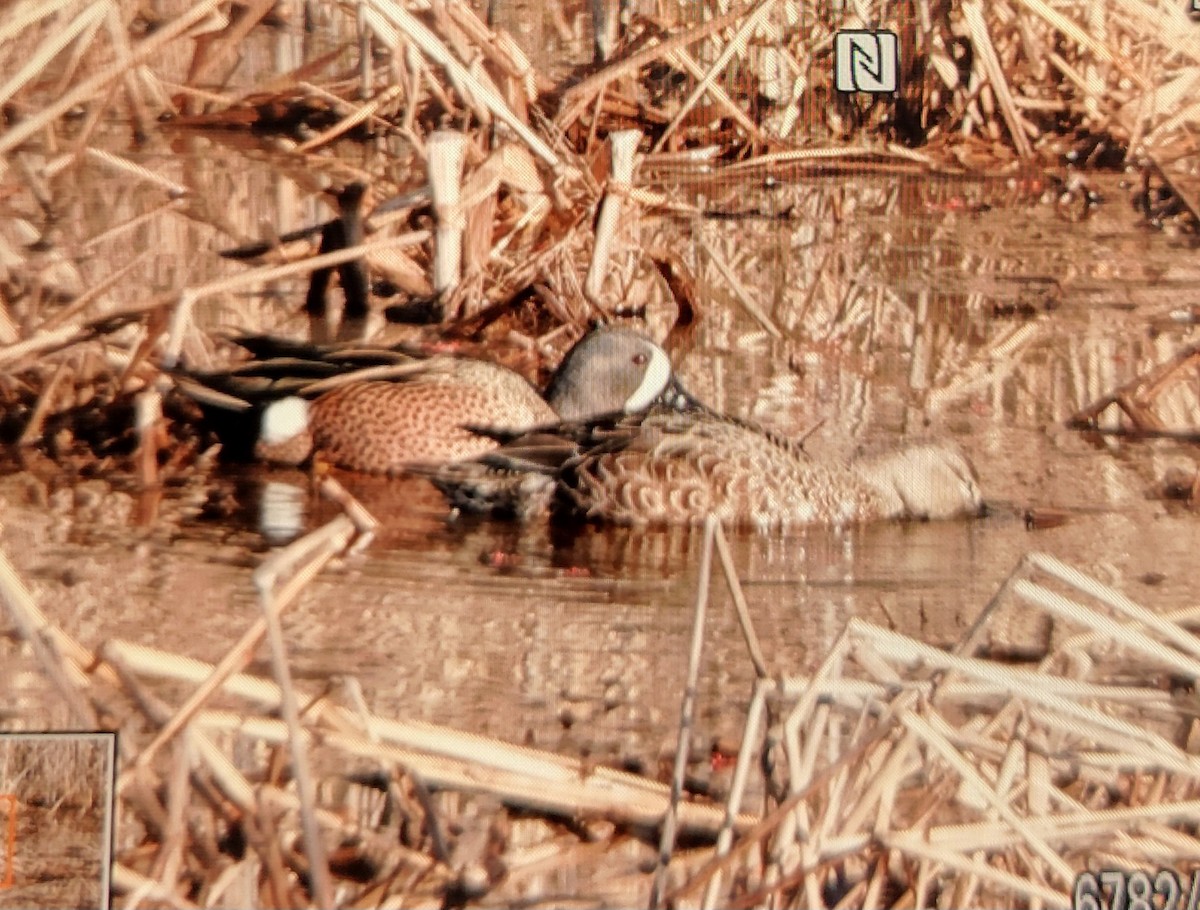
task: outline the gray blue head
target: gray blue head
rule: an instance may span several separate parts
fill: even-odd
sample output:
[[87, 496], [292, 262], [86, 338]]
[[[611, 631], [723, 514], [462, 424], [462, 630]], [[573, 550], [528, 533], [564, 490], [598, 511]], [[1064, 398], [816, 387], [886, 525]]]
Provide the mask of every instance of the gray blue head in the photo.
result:
[[562, 420], [585, 420], [603, 414], [640, 413], [659, 403], [678, 409], [697, 404], [680, 385], [674, 375], [669, 357], [662, 348], [647, 338], [629, 330], [605, 327], [594, 330], [577, 343], [564, 359], [546, 390], [546, 400]]

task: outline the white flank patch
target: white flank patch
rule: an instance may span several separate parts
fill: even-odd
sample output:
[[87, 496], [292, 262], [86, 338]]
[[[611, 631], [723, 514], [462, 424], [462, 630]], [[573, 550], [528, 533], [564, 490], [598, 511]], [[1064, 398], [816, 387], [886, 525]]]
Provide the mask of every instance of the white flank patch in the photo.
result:
[[652, 346], [651, 361], [647, 366], [642, 382], [626, 402], [624, 407], [625, 413], [636, 413], [646, 409], [662, 394], [670, 380], [672, 371], [670, 361], [665, 352], [656, 346]]
[[268, 445], [282, 444], [308, 429], [309, 417], [309, 403], [304, 399], [293, 396], [273, 402], [264, 409], [260, 429], [260, 441]]

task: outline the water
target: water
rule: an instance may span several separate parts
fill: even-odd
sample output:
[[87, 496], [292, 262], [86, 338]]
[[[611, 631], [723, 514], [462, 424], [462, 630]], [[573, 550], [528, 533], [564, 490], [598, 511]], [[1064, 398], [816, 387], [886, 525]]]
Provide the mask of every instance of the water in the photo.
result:
[[[698, 335], [674, 353], [686, 385], [712, 405], [796, 436], [817, 428], [806, 444], [819, 457], [841, 457], [928, 437], [955, 440], [974, 461], [994, 514], [980, 521], [813, 530], [788, 537], [731, 533], [733, 557], [771, 667], [794, 674], [811, 669], [854, 615], [939, 645], [953, 645], [1023, 554], [1036, 549], [1058, 556], [1159, 610], [1187, 605], [1200, 580], [1191, 545], [1194, 515], [1157, 495], [1167, 468], [1195, 463], [1191, 447], [1167, 441], [1099, 445], [1063, 425], [1075, 410], [1191, 341], [1191, 328], [1170, 320], [1172, 311], [1196, 303], [1197, 255], [1179, 240], [1139, 229], [1114, 180], [1105, 190], [1113, 201], [1077, 225], [1000, 180], [987, 184], [837, 179], [758, 190], [761, 208], [790, 217], [646, 224], [644, 236], [686, 236], [704, 307]], [[366, 553], [340, 561], [312, 582], [284, 620], [295, 673], [314, 691], [341, 674], [358, 678], [373, 709], [614, 761], [650, 763], [673, 743], [696, 587], [700, 534], [686, 530], [570, 529], [447, 521], [444, 504], [423, 481], [339, 477], [385, 525]], [[114, 477], [85, 493], [20, 477], [5, 479], [3, 547], [51, 619], [91, 648], [118, 636], [216, 661], [258, 613], [250, 571], [279, 540], [278, 506], [312, 528], [332, 515], [299, 472], [229, 467], [187, 495], [171, 492], [151, 520], [138, 523], [139, 505]], [[699, 741], [736, 738], [754, 671], [719, 580], [701, 679]], [[245, 236], [274, 210], [281, 178], [257, 158], [249, 165], [201, 137], [187, 138], [197, 163], [223, 158], [229, 166], [181, 170], [200, 199], [220, 189]], [[197, 218], [158, 238], [150, 258], [154, 289], [238, 271], [212, 254], [230, 241]], [[300, 284], [277, 286], [268, 297], [225, 299], [199, 315], [204, 324], [296, 331]], [[54, 720], [54, 706], [35, 701], [29, 659], [8, 641], [4, 674], [14, 696], [8, 717], [32, 728]], [[77, 214], [102, 230], [110, 184], [80, 187]], [[1052, 630], [1017, 627], [1001, 649], [1036, 653]], [[1185, 388], [1168, 398], [1166, 412], [1181, 423], [1194, 414], [1194, 395]], [[1024, 517], [1028, 509], [1062, 511], [1062, 525], [1030, 531]], [[708, 187], [694, 197], [710, 209], [729, 205], [731, 196]], [[230, 506], [215, 517], [196, 514], [200, 501], [223, 497]], [[125, 240], [101, 241], [97, 256], [118, 257]], [[269, 483], [276, 511], [265, 525], [260, 504]], [[742, 284], [740, 297], [721, 265]]]

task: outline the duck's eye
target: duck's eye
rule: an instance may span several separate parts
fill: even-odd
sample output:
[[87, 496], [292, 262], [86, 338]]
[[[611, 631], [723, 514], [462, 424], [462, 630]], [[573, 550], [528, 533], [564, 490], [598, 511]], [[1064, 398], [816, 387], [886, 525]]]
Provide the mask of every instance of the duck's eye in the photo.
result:
[[638, 353], [633, 356], [632, 361], [636, 366], [643, 366], [648, 363], [649, 357], [646, 353]]

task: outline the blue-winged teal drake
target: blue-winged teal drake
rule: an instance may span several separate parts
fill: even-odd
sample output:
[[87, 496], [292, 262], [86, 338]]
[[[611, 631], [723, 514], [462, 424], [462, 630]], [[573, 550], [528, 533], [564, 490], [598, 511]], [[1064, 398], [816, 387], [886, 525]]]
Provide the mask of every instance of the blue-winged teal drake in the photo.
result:
[[672, 380], [673, 395], [659, 399], [646, 411], [582, 421], [568, 421], [518, 434], [498, 434], [504, 445], [472, 461], [424, 471], [460, 510], [524, 515], [548, 504], [557, 516], [630, 525], [698, 524], [710, 513], [725, 523], [776, 531], [808, 525], [839, 525], [885, 519], [938, 519], [982, 514], [982, 499], [973, 470], [964, 457], [952, 448], [934, 445], [916, 446], [852, 463], [814, 459], [796, 445], [748, 423], [721, 415], [695, 402]]
[[387, 474], [402, 472], [413, 463], [440, 463], [472, 458], [494, 449], [499, 444], [487, 433], [513, 433], [560, 420], [581, 420], [605, 413], [641, 412], [674, 387], [670, 361], [660, 348], [637, 334], [617, 329], [598, 329], [583, 338], [566, 356], [543, 396], [519, 374], [491, 362], [449, 355], [418, 357], [400, 350], [348, 345], [316, 347], [262, 338], [246, 338], [239, 342], [261, 359], [221, 374], [190, 374], [185, 390], [207, 404], [239, 409], [255, 416], [253, 455], [263, 460], [296, 466], [315, 456], [328, 463], [351, 470]]

